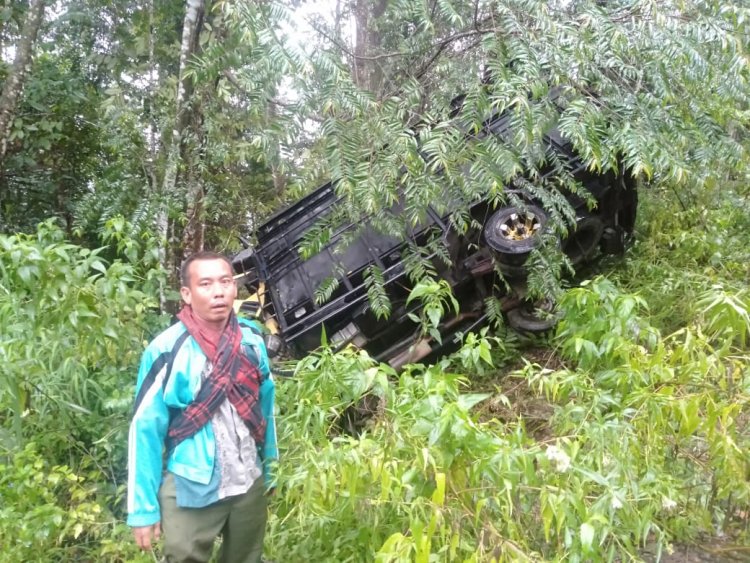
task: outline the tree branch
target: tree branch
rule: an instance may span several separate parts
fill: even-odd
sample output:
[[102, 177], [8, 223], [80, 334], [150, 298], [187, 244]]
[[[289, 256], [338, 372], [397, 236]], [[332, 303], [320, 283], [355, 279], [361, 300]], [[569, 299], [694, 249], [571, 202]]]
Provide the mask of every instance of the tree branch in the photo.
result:
[[[411, 56], [414, 53], [406, 51], [397, 51], [370, 56], [357, 55], [344, 45], [323, 30], [313, 25], [315, 31], [322, 35], [340, 49], [349, 57], [359, 60], [374, 61], [390, 58]], [[474, 29], [468, 30], [454, 34], [443, 39], [430, 46], [427, 50], [438, 49], [438, 53], [432, 57], [432, 61], [452, 42], [468, 37], [476, 35], [484, 35], [497, 32], [497, 29], [491, 28], [481, 29], [476, 22]]]

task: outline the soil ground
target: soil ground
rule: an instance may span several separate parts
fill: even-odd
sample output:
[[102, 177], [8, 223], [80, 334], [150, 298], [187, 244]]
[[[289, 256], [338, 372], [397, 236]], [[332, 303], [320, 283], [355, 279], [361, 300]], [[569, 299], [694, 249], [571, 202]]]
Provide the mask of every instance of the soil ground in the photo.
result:
[[[493, 376], [479, 382], [473, 391], [501, 393], [507, 400], [507, 402], [501, 399], [499, 394], [477, 406], [480, 420], [496, 419], [506, 423], [523, 419], [527, 433], [536, 440], [542, 442], [554, 437], [549, 422], [554, 412], [554, 405], [543, 398], [535, 395], [530, 391], [524, 379], [508, 376], [514, 371], [523, 366], [523, 359], [510, 364]], [[523, 351], [523, 357], [526, 361], [540, 365], [542, 368], [554, 370], [564, 367], [563, 361], [552, 350], [545, 348], [530, 348]]]
[[[672, 553], [663, 553], [659, 563], [727, 563], [750, 562], [750, 546], [735, 545], [729, 540], [724, 540], [720, 538], [706, 538], [699, 544], [686, 546], [674, 545]], [[656, 563], [656, 553], [647, 549], [642, 555], [645, 563]]]

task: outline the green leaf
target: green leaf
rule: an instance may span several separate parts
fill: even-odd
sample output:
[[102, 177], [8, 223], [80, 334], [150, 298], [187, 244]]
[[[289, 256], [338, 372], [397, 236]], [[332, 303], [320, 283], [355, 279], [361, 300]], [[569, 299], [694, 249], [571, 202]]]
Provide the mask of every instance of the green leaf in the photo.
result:
[[580, 539], [584, 552], [589, 552], [591, 551], [594, 538], [595, 534], [595, 530], [593, 526], [587, 522], [581, 524], [580, 529]]
[[92, 269], [96, 270], [106, 275], [107, 271], [106, 267], [102, 262], [98, 260], [93, 260], [90, 265]]
[[430, 284], [426, 283], [420, 282], [411, 290], [407, 299], [407, 304], [411, 303], [414, 299], [418, 299], [423, 297], [428, 294], [431, 290]]
[[446, 477], [445, 473], [439, 472], [435, 474], [435, 480], [436, 486], [431, 498], [432, 502], [440, 506], [443, 506], [445, 502], [445, 497]]
[[461, 408], [468, 411], [469, 410], [479, 403], [491, 397], [492, 397], [492, 393], [473, 393], [469, 394], [463, 394], [459, 395], [457, 402], [460, 407]]
[[435, 328], [439, 326], [443, 311], [438, 307], [434, 306], [426, 307], [426, 313], [429, 319], [431, 326]]

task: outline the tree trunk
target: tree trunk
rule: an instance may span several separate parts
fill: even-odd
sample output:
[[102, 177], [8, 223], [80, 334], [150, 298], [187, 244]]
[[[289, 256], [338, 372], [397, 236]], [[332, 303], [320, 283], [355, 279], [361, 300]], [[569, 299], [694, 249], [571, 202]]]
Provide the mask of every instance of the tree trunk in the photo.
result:
[[[182, 151], [184, 129], [190, 121], [190, 100], [193, 90], [192, 80], [185, 76], [189, 59], [195, 54], [199, 45], [198, 41], [203, 22], [205, 10], [205, 0], [187, 0], [181, 44], [178, 84], [175, 106], [175, 119], [170, 141], [167, 145], [167, 155], [165, 171], [159, 201], [159, 208], [156, 221], [157, 232], [164, 241], [161, 254], [162, 263], [175, 279], [177, 275], [176, 267], [179, 262], [181, 252], [173, 247], [176, 240], [171, 241], [167, 240], [168, 233], [167, 202], [174, 197]], [[178, 241], [183, 244], [183, 236]]]
[[0, 169], [4, 161], [13, 121], [17, 107], [31, 63], [32, 51], [43, 19], [45, 4], [44, 0], [31, 0], [23, 27], [21, 37], [16, 48], [15, 58], [10, 73], [5, 81], [0, 99]]
[[201, 167], [197, 165], [205, 158], [207, 137], [203, 128], [203, 115], [197, 104], [197, 99], [193, 105], [192, 116], [193, 120], [189, 125], [191, 136], [196, 146], [186, 146], [183, 155], [183, 160], [186, 164], [185, 182], [186, 186], [186, 223], [182, 232], [182, 247], [183, 259], [192, 254], [204, 250], [205, 234], [204, 207], [205, 188]]
[[379, 61], [368, 58], [381, 53], [382, 41], [382, 34], [376, 27], [376, 20], [383, 15], [387, 4], [387, 0], [356, 0], [353, 10], [356, 24], [356, 42], [354, 50], [353, 73], [357, 86], [373, 93], [380, 99], [383, 89], [383, 73]]
[[[187, 111], [183, 111], [183, 117], [182, 130], [188, 132], [187, 139], [181, 145], [181, 160], [184, 164], [185, 172], [185, 214], [186, 222], [182, 232], [181, 247], [183, 259], [194, 253], [204, 250], [205, 234], [205, 210], [204, 205], [205, 187], [201, 163], [205, 160], [207, 139], [204, 127], [204, 117], [200, 96], [193, 95], [194, 85], [189, 81], [183, 81], [184, 94], [190, 98], [186, 103]], [[195, 31], [191, 48], [191, 55], [199, 51], [200, 47], [199, 38], [203, 21], [202, 17]], [[205, 95], [205, 86], [201, 90]], [[219, 82], [215, 81], [214, 89]], [[185, 38], [183, 34], [183, 46]]]
[[157, 158], [157, 133], [158, 127], [155, 113], [157, 85], [157, 69], [155, 59], [155, 49], [154, 4], [155, 0], [148, 0], [149, 27], [148, 28], [148, 47], [149, 51], [148, 74], [149, 87], [147, 100], [148, 104], [147, 117], [148, 115], [148, 148], [149, 154], [148, 161], [144, 166], [144, 170], [149, 183], [149, 188], [151, 193], [158, 193], [159, 187], [156, 168]]

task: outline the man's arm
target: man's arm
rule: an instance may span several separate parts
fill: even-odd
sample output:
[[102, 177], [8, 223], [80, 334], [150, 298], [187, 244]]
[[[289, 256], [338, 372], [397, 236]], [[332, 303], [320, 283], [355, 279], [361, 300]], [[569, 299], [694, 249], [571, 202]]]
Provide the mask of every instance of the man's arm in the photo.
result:
[[152, 539], [158, 539], [160, 532], [160, 510], [158, 502], [158, 490], [161, 483], [162, 469], [162, 453], [169, 420], [169, 413], [163, 397], [163, 383], [169, 358], [167, 353], [160, 353], [150, 346], [143, 354], [138, 376], [135, 411], [130, 425], [128, 453], [128, 492], [127, 501], [128, 515], [127, 524], [134, 528], [135, 540], [141, 548], [149, 549]]
[[265, 418], [267, 423], [265, 441], [262, 450], [262, 456], [264, 478], [266, 489], [269, 493], [273, 492], [276, 486], [276, 466], [278, 463], [278, 451], [275, 418], [275, 384], [273, 379], [270, 375], [261, 385], [260, 392], [261, 409]]

